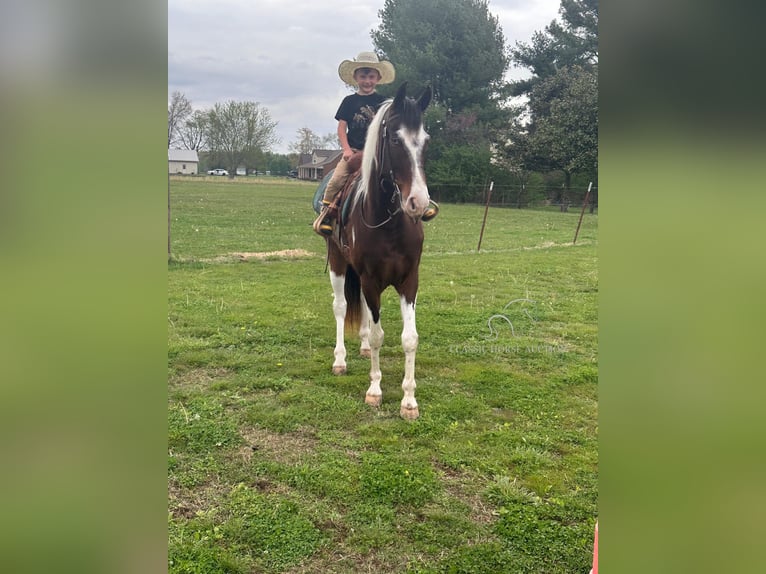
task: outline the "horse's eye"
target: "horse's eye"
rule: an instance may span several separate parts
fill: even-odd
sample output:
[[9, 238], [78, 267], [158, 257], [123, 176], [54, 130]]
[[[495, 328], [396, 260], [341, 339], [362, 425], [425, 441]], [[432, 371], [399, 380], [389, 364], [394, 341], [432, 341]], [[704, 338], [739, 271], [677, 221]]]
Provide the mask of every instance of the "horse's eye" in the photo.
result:
[[395, 136], [392, 136], [390, 139], [391, 144], [396, 145], [401, 145], [401, 139]]

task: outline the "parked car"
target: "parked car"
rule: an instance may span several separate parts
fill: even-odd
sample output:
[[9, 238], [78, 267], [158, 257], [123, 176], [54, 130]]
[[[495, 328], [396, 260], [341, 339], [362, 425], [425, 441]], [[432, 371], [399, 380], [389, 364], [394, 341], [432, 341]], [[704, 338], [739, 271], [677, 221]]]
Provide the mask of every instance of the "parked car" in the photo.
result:
[[218, 168], [216, 169], [210, 170], [206, 173], [209, 175], [225, 176], [229, 175], [228, 171], [224, 169]]

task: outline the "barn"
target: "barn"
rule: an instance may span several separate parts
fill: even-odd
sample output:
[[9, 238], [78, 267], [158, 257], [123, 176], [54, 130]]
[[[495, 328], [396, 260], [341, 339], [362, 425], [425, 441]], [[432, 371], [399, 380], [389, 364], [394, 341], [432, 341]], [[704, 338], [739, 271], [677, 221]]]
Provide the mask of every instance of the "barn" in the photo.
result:
[[197, 150], [172, 149], [168, 149], [168, 173], [173, 174], [196, 175], [198, 172], [199, 160]]

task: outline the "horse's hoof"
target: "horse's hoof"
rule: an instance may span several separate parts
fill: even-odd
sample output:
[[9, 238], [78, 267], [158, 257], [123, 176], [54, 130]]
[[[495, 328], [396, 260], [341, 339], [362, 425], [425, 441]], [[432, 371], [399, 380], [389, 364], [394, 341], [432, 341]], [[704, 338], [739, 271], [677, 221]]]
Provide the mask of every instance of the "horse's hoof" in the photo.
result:
[[347, 370], [346, 366], [333, 366], [333, 367], [332, 371], [334, 375], [341, 375], [346, 374]]
[[365, 397], [365, 403], [370, 406], [377, 408], [379, 408], [382, 402], [382, 395], [373, 395], [367, 394]]
[[419, 411], [417, 406], [413, 408], [401, 406], [400, 411], [400, 415], [402, 419], [409, 420], [416, 420], [419, 416]]
[[360, 349], [360, 356], [366, 358], [371, 358], [371, 349], [367, 348], [365, 349]]

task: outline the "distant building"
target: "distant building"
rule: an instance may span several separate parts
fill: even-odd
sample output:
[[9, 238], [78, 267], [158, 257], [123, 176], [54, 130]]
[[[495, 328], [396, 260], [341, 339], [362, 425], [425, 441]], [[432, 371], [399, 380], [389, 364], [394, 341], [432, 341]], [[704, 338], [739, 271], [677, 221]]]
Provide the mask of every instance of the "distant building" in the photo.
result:
[[335, 168], [342, 157], [342, 150], [314, 150], [313, 154], [301, 154], [297, 171], [298, 171], [297, 178], [303, 180], [321, 180], [330, 171]]
[[199, 160], [197, 150], [168, 149], [168, 173], [175, 174], [196, 175], [198, 172]]

